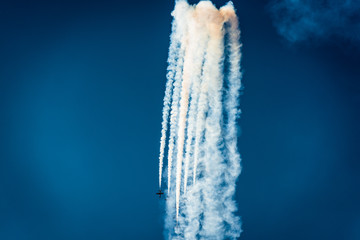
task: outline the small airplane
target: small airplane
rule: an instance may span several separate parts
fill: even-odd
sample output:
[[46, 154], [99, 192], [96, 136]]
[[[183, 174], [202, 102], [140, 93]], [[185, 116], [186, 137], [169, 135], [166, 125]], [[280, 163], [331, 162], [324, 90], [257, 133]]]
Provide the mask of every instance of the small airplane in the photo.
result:
[[161, 190], [160, 188], [159, 192], [155, 193], [160, 196], [158, 197], [161, 198], [161, 195], [165, 194], [161, 191]]

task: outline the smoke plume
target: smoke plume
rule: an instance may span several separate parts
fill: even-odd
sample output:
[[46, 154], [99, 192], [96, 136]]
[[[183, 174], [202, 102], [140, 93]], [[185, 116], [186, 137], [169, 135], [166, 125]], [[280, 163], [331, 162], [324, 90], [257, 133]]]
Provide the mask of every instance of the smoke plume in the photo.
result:
[[[170, 42], [167, 79], [164, 102], [160, 147], [159, 166], [159, 186], [161, 190], [164, 155], [165, 157], [167, 131], [169, 126], [169, 137], [167, 151], [168, 176], [167, 180], [165, 229], [166, 227], [168, 239], [235, 239], [239, 237], [241, 232], [240, 218], [235, 215], [237, 208], [234, 199], [236, 180], [240, 173], [240, 156], [237, 149], [237, 129], [236, 122], [239, 115], [239, 92], [241, 87], [240, 56], [240, 32], [238, 26], [238, 20], [231, 2], [218, 9], [209, 1], [201, 1], [196, 5], [190, 5], [184, 0], [178, 0], [175, 5]], [[175, 176], [175, 182], [170, 179]]]

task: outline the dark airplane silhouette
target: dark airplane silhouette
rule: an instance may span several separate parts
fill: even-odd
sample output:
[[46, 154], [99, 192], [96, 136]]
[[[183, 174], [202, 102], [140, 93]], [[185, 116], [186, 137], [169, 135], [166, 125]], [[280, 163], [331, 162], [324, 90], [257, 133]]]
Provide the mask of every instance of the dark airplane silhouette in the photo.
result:
[[161, 198], [161, 195], [165, 194], [161, 191], [161, 190], [160, 188], [159, 192], [155, 193], [160, 196], [158, 197]]

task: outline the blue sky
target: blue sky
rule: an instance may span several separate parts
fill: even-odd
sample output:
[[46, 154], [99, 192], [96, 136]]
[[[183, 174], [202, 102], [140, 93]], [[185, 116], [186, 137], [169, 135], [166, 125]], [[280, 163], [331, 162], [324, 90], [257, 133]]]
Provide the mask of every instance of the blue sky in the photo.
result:
[[[9, 1], [1, 3], [0, 26], [0, 177], [0, 239], [8, 240], [77, 239], [163, 239], [163, 205], [155, 196], [158, 180], [158, 158], [162, 101], [165, 84], [166, 64], [173, 1], [76, 1]], [[248, 240], [259, 239], [337, 239], [354, 240], [360, 238], [359, 146], [360, 68], [360, 54], [356, 44], [341, 38], [291, 45], [280, 35], [272, 20], [268, 1], [233, 1], [239, 16], [242, 33], [243, 51], [244, 90], [242, 94], [239, 144], [243, 169], [238, 181], [237, 199], [244, 230], [240, 239]], [[220, 7], [226, 1], [214, 1]]]

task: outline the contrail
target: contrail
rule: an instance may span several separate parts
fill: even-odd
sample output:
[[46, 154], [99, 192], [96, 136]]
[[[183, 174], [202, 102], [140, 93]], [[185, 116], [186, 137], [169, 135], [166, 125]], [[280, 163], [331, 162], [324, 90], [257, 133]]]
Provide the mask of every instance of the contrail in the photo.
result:
[[[180, 191], [182, 163], [185, 136], [186, 114], [187, 116], [189, 98], [190, 74], [190, 70], [192, 63], [190, 47], [187, 47], [185, 55], [183, 72], [182, 87], [180, 105], [180, 110], [178, 128], [178, 132], [177, 139], [178, 137], [177, 146], [177, 156], [176, 160], [177, 160], [176, 183], [176, 214], [177, 212], [176, 218], [178, 218], [179, 206]], [[188, 36], [190, 37], [191, 32]]]
[[223, 222], [221, 214], [222, 204], [218, 196], [221, 192], [222, 175], [224, 171], [225, 167], [223, 163], [223, 158], [219, 148], [221, 141], [221, 131], [222, 103], [221, 103], [223, 79], [222, 72], [223, 65], [222, 63], [224, 51], [224, 33], [222, 28], [224, 19], [220, 12], [209, 2], [199, 2], [207, 5], [207, 10], [210, 14], [211, 18], [208, 24], [209, 34], [209, 39], [207, 53], [204, 64], [204, 81], [208, 83], [208, 109], [205, 124], [204, 155], [205, 153], [204, 170], [204, 180], [207, 184], [202, 188], [204, 209], [204, 218], [202, 223], [203, 231], [203, 236], [207, 239], [223, 239], [224, 234], [224, 230], [222, 226]]
[[177, 63], [175, 75], [174, 92], [172, 98], [171, 112], [170, 121], [170, 133], [168, 149], [168, 192], [170, 192], [171, 183], [172, 161], [174, 152], [176, 133], [178, 126], [179, 105], [180, 99], [181, 88], [183, 65], [183, 57], [186, 46], [187, 24], [188, 23], [181, 18], [187, 13], [189, 6], [186, 4], [180, 4], [180, 2], [175, 5], [175, 8], [172, 14], [174, 18], [173, 24], [175, 27], [176, 36], [180, 42], [180, 47], [176, 55], [177, 59]]
[[[237, 129], [236, 122], [239, 115], [239, 93], [241, 86], [240, 58], [240, 33], [234, 8], [231, 2], [218, 9], [209, 1], [201, 1], [196, 5], [190, 5], [184, 0], [175, 2], [175, 8], [171, 15], [174, 17], [169, 52], [167, 82], [165, 91], [159, 162], [159, 184], [161, 188], [161, 179], [163, 160], [166, 143], [166, 132], [169, 123], [170, 129], [168, 148], [168, 181], [167, 204], [165, 227], [167, 232], [166, 237], [170, 239], [235, 239], [239, 237], [241, 232], [240, 218], [235, 215], [237, 208], [234, 199], [236, 179], [240, 173], [240, 156], [237, 149]], [[173, 174], [177, 177], [174, 185], [170, 180]], [[172, 167], [175, 160], [176, 166]], [[168, 121], [170, 110], [170, 121]], [[192, 177], [189, 182], [190, 173]]]
[[176, 68], [176, 62], [177, 54], [180, 42], [178, 36], [175, 22], [173, 22], [172, 27], [172, 32], [170, 37], [169, 58], [168, 56], [167, 80], [165, 94], [163, 102], [162, 122], [162, 126], [160, 144], [159, 167], [159, 187], [161, 190], [162, 177], [162, 173], [164, 153], [165, 146], [166, 140], [166, 134], [168, 126], [168, 121], [170, 109], [171, 97], [172, 92], [173, 84]]
[[208, 38], [207, 37], [206, 31], [204, 31], [205, 26], [201, 18], [201, 14], [199, 14], [199, 6], [196, 6], [194, 12], [192, 21], [194, 33], [192, 34], [193, 48], [191, 51], [193, 52], [194, 58], [192, 65], [192, 72], [191, 99], [189, 111], [188, 116], [187, 137], [186, 146], [186, 151], [184, 167], [184, 192], [186, 192], [187, 183], [188, 179], [190, 163], [190, 159], [193, 153], [194, 147], [194, 139], [196, 128], [196, 121], [198, 102], [200, 92], [202, 67], [206, 44]]
[[229, 228], [225, 235], [228, 238], [237, 238], [241, 232], [240, 218], [233, 213], [237, 211], [236, 202], [232, 199], [235, 193], [235, 182], [241, 171], [240, 162], [240, 156], [237, 147], [237, 133], [236, 120], [239, 116], [240, 112], [239, 108], [239, 97], [241, 85], [241, 75], [240, 66], [241, 54], [240, 50], [241, 46], [240, 41], [240, 32], [238, 24], [238, 19], [232, 4], [231, 2], [220, 9], [227, 20], [226, 31], [228, 34], [228, 43], [226, 47], [228, 56], [229, 72], [227, 79], [228, 83], [228, 88], [224, 104], [227, 115], [227, 123], [225, 127], [225, 137], [226, 157], [228, 160], [225, 176], [225, 182], [228, 183], [224, 189], [223, 193], [222, 200], [227, 211], [222, 212], [224, 220], [229, 227]]

